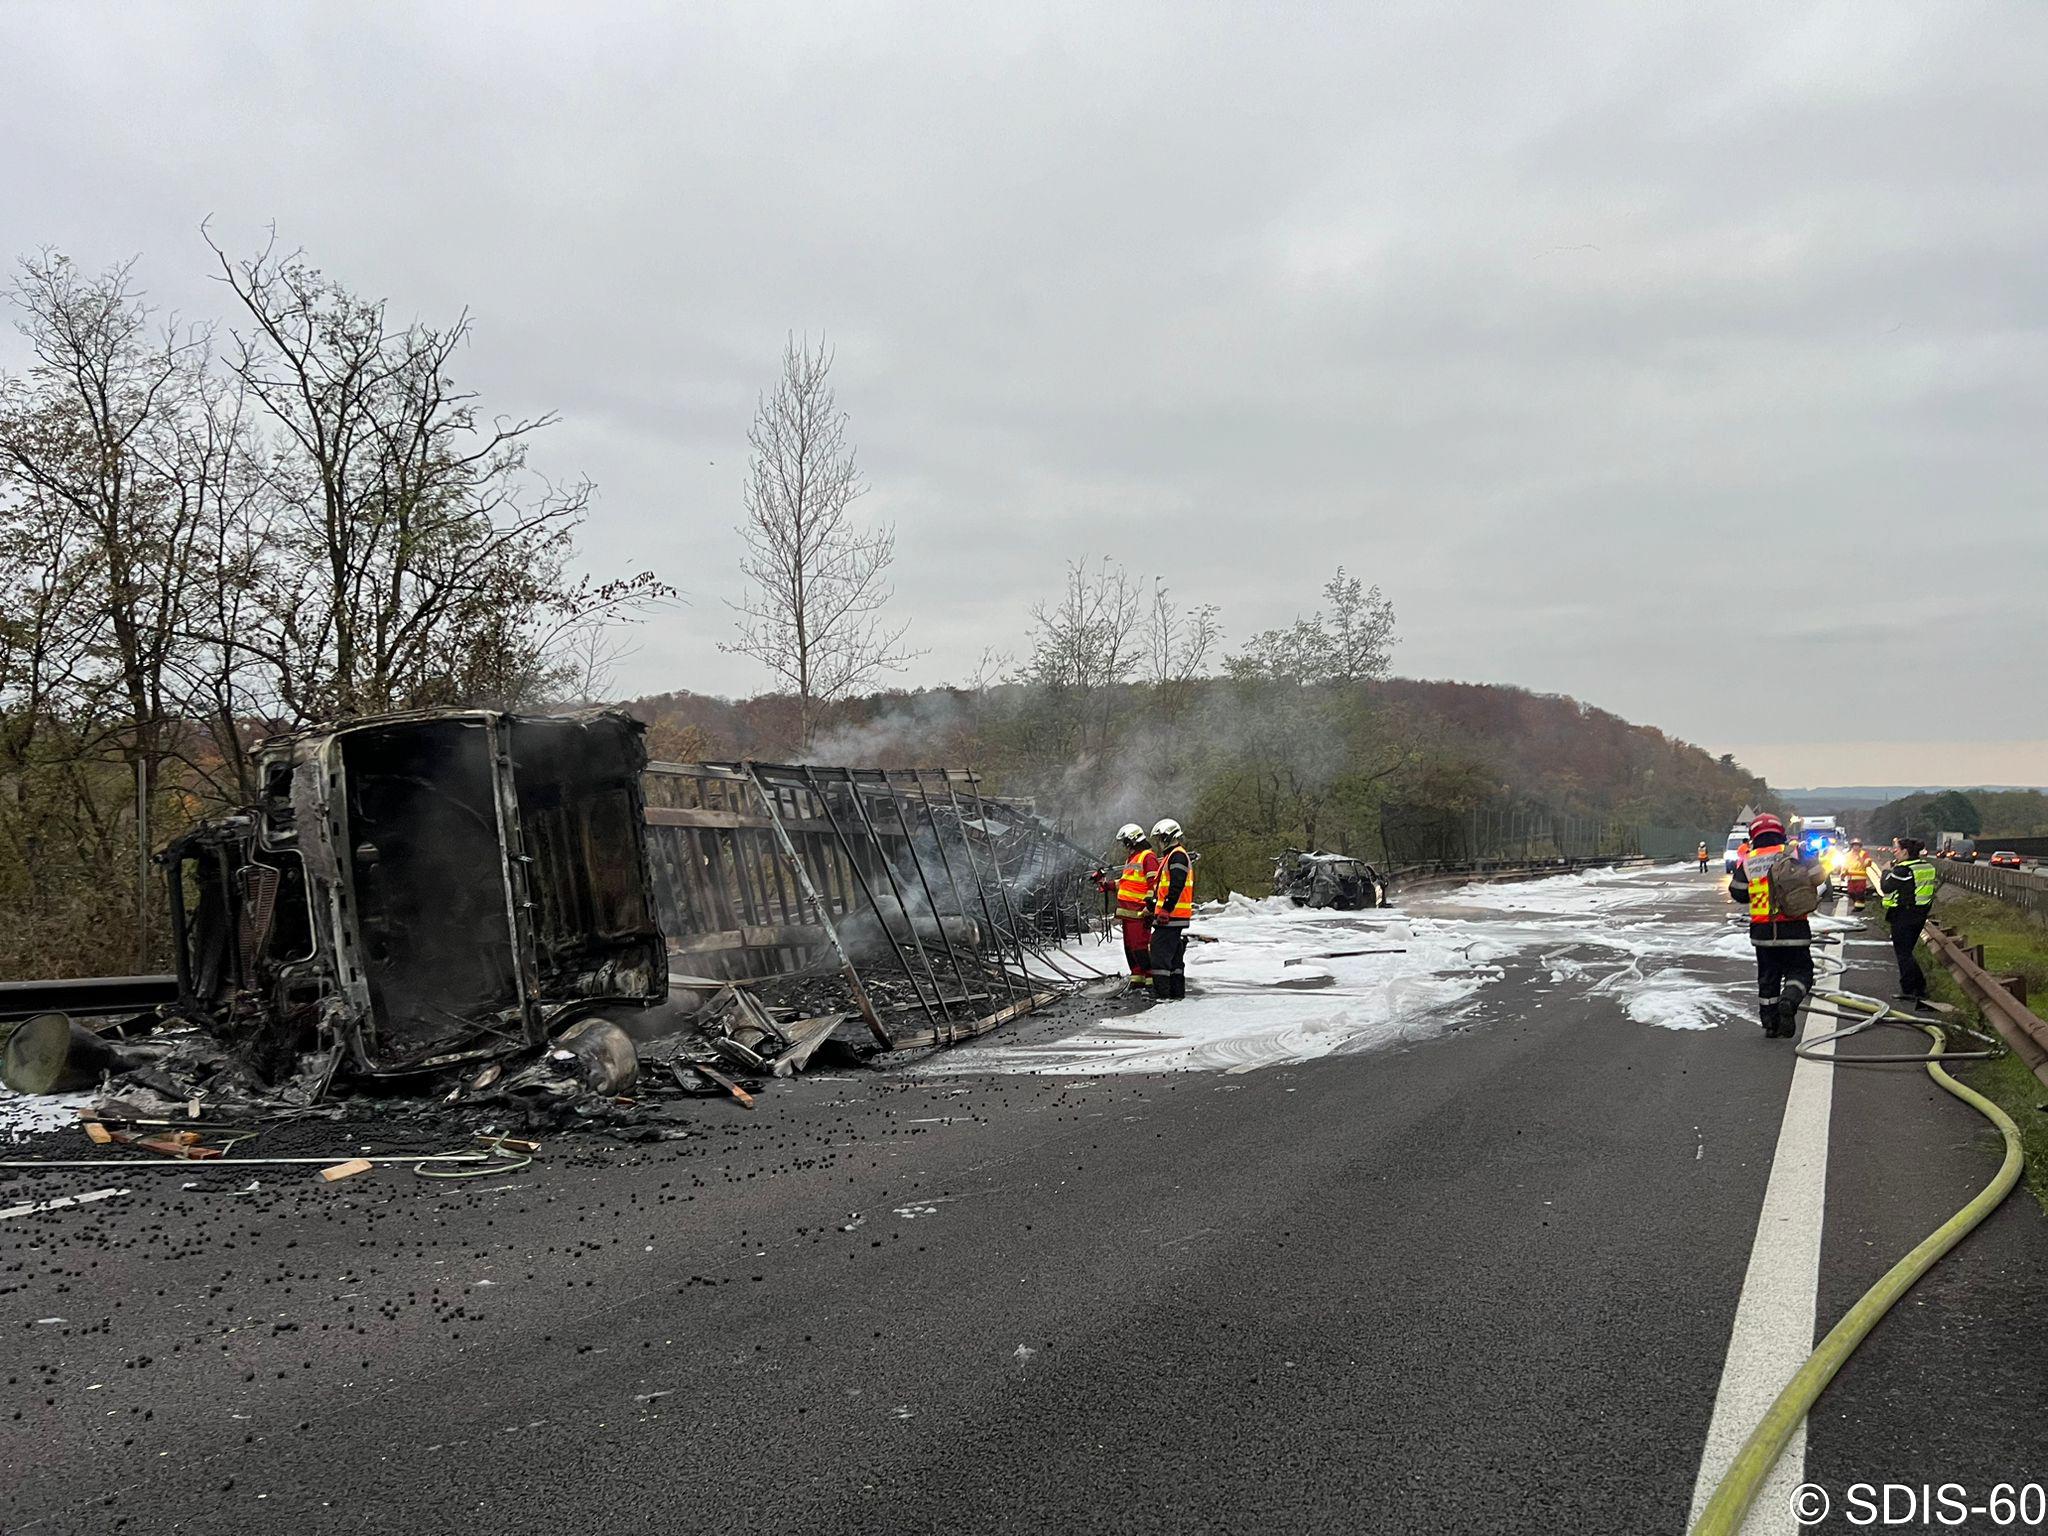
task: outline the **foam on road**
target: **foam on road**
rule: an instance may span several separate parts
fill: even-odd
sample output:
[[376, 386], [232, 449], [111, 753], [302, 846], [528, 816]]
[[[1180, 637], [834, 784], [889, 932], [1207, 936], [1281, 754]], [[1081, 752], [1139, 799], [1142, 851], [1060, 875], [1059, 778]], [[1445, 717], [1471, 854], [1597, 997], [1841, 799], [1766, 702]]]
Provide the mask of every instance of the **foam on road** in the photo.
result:
[[1361, 1052], [1430, 1038], [1466, 1022], [1506, 973], [1502, 962], [1535, 958], [1559, 987], [1611, 1001], [1627, 1019], [1656, 1029], [1701, 1030], [1752, 1018], [1747, 989], [1699, 973], [1699, 963], [1747, 959], [1751, 951], [1717, 878], [1703, 876], [1689, 863], [1621, 871], [1589, 871], [1512, 884], [1476, 884], [1401, 908], [1359, 913], [1308, 910], [1279, 899], [1233, 898], [1199, 909], [1194, 931], [1216, 942], [1189, 945], [1189, 998], [1171, 1005], [1108, 1008], [1073, 1032], [1051, 1041], [1002, 1039], [959, 1048], [924, 1065], [925, 1073], [1029, 1072], [1074, 1075], [1244, 1069]]

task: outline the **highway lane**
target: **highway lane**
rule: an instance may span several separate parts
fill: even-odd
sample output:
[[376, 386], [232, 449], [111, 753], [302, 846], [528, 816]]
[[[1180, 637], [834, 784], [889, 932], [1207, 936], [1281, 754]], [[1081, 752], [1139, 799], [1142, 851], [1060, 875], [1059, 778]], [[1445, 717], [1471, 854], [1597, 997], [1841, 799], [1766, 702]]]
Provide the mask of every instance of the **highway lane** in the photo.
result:
[[[9, 1390], [0, 1530], [200, 1530], [793, 1530], [1680, 1530], [1686, 1518], [1785, 1110], [1791, 1053], [1738, 1021], [1674, 1030], [1658, 963], [1743, 1004], [1746, 973], [1716, 889], [1661, 875], [1619, 909], [1586, 903], [1641, 939], [1627, 958], [1584, 944], [1569, 889], [1504, 918], [1439, 900], [1440, 921], [1493, 926], [1466, 946], [1489, 970], [1440, 1031], [1413, 1028], [1363, 1049], [1233, 1071], [846, 1073], [775, 1088], [756, 1115], [708, 1102], [690, 1141], [650, 1148], [558, 1141], [535, 1169], [478, 1187], [428, 1185], [394, 1169], [331, 1188], [158, 1176], [128, 1198], [0, 1223], [0, 1326]], [[1875, 1338], [1812, 1426], [1812, 1475], [1844, 1479], [1961, 1450], [2023, 1432], [2041, 1348], [2019, 1324], [2042, 1256], [2042, 1218], [2022, 1194]], [[1837, 1082], [1818, 1311], [1823, 1324], [1991, 1168], [1971, 1115], [1915, 1084], [1872, 1071]], [[1026, 1047], [1099, 1029], [1098, 1008], [1073, 1006], [1010, 1037]]]

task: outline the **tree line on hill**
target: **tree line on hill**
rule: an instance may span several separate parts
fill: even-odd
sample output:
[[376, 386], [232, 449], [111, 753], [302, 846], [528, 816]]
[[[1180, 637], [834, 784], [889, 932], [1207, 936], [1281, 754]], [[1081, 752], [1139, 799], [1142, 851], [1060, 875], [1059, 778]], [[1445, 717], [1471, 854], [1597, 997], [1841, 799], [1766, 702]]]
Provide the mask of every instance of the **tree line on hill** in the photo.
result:
[[2048, 794], [2038, 790], [1949, 789], [1904, 796], [1874, 808], [1861, 820], [1865, 839], [1885, 844], [1898, 835], [1911, 836], [1932, 843], [1942, 832], [1958, 833], [1976, 840], [2048, 835]]
[[[857, 766], [978, 768], [993, 792], [1031, 796], [1078, 841], [1105, 851], [1117, 826], [1170, 815], [1187, 825], [1209, 890], [1266, 891], [1273, 857], [1288, 846], [1347, 853], [1391, 864], [1482, 856], [1620, 853], [1648, 830], [1664, 831], [1660, 852], [1675, 855], [1703, 839], [1716, 848], [1739, 807], [1768, 800], [1769, 786], [1731, 760], [1572, 699], [1507, 686], [1393, 678], [1379, 657], [1360, 676], [1300, 678], [1257, 659], [1196, 674], [1047, 679], [1027, 666], [985, 676], [966, 686], [869, 694], [828, 708], [807, 751], [800, 742], [795, 701], [784, 694], [735, 701], [682, 691], [635, 699], [628, 707], [648, 722], [650, 751], [668, 759], [785, 758]], [[1325, 590], [1326, 605], [1299, 623], [1341, 632], [1354, 578], [1340, 573]]]

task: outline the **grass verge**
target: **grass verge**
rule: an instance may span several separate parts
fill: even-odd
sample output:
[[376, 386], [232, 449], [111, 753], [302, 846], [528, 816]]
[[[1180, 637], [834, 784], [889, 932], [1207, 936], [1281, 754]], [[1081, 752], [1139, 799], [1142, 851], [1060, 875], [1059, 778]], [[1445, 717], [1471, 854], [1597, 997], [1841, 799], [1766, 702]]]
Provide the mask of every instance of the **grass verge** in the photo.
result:
[[[2038, 1014], [2048, 996], [2048, 929], [2022, 912], [1992, 899], [1944, 887], [1937, 895], [1934, 918], [1948, 931], [1984, 945], [1986, 969], [1996, 975], [2018, 974], [2026, 978], [2030, 1005]], [[2009, 1055], [1957, 1069], [1954, 1075], [1998, 1104], [2018, 1123], [2027, 1159], [2026, 1183], [2038, 1202], [2048, 1212], [2048, 1115], [2039, 1107], [2048, 1103], [2048, 1088], [2015, 1056]], [[1996, 1034], [1942, 964], [1923, 944], [1920, 956], [1936, 999], [1955, 1005], [1974, 1026]], [[1966, 1038], [1954, 1042], [1959, 1049], [1972, 1045]]]

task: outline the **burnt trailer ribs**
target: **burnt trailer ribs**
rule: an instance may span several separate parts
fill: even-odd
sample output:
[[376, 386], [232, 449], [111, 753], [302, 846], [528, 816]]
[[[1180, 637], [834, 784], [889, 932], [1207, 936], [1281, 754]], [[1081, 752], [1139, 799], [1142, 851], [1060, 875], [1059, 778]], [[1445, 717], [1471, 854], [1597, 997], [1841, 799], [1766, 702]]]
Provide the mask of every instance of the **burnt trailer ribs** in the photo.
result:
[[166, 849], [182, 1013], [261, 1056], [276, 1076], [299, 1051], [331, 1051], [353, 1071], [372, 1076], [414, 1073], [543, 1043], [570, 1011], [601, 1003], [646, 1004], [667, 997], [666, 949], [654, 915], [644, 840], [641, 725], [623, 714], [533, 718], [488, 710], [391, 716], [273, 739], [259, 747], [260, 800], [245, 813], [209, 821]]
[[847, 1007], [884, 1049], [939, 1045], [971, 1037], [1096, 976], [1062, 948], [1089, 928], [1091, 856], [1070, 844], [1026, 802], [988, 798], [974, 773], [961, 770], [892, 770], [737, 762], [656, 763], [649, 765], [647, 817], [659, 913], [679, 988], [719, 988], [739, 982], [757, 997], [815, 1012]]

